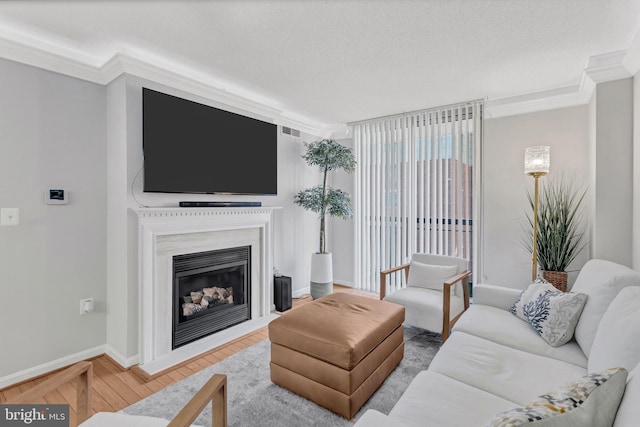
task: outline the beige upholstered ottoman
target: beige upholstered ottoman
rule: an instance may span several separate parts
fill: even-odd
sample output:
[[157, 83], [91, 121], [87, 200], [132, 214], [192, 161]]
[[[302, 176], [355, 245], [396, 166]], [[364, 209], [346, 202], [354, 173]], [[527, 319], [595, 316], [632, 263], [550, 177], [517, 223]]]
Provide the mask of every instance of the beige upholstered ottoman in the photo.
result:
[[335, 293], [319, 299], [288, 312], [269, 324], [269, 337], [271, 341], [271, 353], [270, 374], [273, 382], [322, 406], [350, 420], [360, 408], [379, 387], [403, 358], [404, 350], [403, 333], [404, 307], [393, 303], [346, 293]]

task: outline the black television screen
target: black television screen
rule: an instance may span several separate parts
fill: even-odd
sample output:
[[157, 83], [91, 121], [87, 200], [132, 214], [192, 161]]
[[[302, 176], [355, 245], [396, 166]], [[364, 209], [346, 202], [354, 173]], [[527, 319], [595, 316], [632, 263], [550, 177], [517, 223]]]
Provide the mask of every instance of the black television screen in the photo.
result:
[[143, 141], [144, 163], [144, 192], [277, 195], [277, 125], [143, 88]]

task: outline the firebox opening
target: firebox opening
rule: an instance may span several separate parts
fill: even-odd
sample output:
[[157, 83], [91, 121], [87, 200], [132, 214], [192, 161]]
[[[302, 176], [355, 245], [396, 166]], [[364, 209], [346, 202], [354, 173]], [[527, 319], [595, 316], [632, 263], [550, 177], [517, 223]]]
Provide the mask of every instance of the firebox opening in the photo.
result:
[[173, 257], [174, 280], [173, 301], [173, 349], [250, 319], [250, 247], [246, 246], [177, 256]]

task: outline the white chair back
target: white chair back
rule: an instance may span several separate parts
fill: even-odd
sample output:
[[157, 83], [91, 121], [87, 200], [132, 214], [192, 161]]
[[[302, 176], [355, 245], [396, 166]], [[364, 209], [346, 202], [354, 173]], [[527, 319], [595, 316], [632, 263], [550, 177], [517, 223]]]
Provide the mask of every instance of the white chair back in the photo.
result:
[[[467, 271], [468, 267], [468, 261], [462, 258], [450, 256], [419, 253], [412, 254], [412, 260], [424, 264], [448, 266], [457, 266], [457, 274]], [[456, 283], [454, 291], [455, 295], [462, 296], [462, 288], [460, 283]]]

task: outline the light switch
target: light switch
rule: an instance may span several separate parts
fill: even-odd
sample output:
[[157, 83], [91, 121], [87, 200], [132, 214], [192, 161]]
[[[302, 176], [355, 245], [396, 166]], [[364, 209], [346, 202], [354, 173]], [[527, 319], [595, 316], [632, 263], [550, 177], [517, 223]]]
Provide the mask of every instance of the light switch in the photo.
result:
[[19, 208], [0, 208], [0, 226], [15, 226], [19, 224]]

